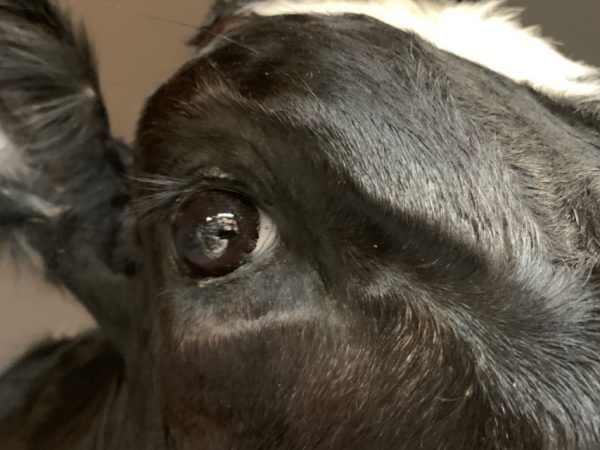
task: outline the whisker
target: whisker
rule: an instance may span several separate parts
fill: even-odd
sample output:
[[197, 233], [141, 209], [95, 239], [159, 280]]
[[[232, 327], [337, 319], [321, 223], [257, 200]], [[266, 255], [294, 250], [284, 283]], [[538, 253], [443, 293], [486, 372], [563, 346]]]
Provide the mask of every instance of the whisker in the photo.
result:
[[181, 26], [196, 32], [203, 32], [214, 38], [219, 37], [228, 42], [239, 47], [247, 50], [255, 54], [259, 54], [258, 51], [239, 42], [223, 34], [209, 30], [207, 27], [194, 25], [175, 19], [161, 17], [151, 14], [131, 10], [111, 1], [106, 2], [113, 5], [115, 9], [118, 9], [129, 14], [137, 15], [149, 19], [165, 23]]
[[183, 26], [183, 27], [194, 30], [195, 31], [200, 31], [202, 27], [198, 26], [196, 26], [174, 19], [162, 18], [154, 15], [143, 13], [139, 13], [142, 15], [147, 18], [155, 20], [160, 22]]
[[131, 15], [133, 15], [165, 23], [182, 26], [183, 27], [197, 31], [199, 31], [201, 27], [197, 26], [175, 19], [166, 18], [157, 16], [152, 14], [145, 13], [140, 11], [135, 11], [125, 7], [120, 4], [110, 1], [105, 0], [105, 3], [109, 3], [116, 9]]

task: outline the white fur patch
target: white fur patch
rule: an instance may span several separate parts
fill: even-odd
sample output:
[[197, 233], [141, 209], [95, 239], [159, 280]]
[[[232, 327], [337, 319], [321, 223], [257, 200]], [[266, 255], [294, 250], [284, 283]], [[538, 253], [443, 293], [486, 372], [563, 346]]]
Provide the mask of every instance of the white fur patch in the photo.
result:
[[19, 176], [27, 173], [28, 169], [22, 155], [14, 145], [6, 134], [0, 129], [0, 178], [11, 179], [18, 179]]
[[288, 14], [325, 14], [336, 15], [352, 13], [367, 15], [397, 28], [414, 32], [441, 49], [486, 67], [519, 83], [525, 83], [538, 90], [552, 96], [569, 98], [581, 102], [600, 100], [600, 70], [585, 64], [570, 60], [557, 51], [549, 40], [542, 38], [536, 28], [524, 28], [517, 22], [518, 10], [502, 7], [502, 2], [494, 0], [475, 3], [451, 3], [442, 1], [436, 2], [424, 0], [330, 1], [309, 0], [304, 1], [266, 0], [247, 5], [240, 12], [268, 16]]

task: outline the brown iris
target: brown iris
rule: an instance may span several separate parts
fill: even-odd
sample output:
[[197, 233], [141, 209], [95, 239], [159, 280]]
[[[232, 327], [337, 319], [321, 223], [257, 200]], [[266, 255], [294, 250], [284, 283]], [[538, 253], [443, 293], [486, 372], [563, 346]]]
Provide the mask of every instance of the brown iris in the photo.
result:
[[259, 234], [260, 216], [257, 210], [248, 200], [237, 194], [227, 191], [209, 190], [201, 193], [183, 204], [177, 214], [173, 225], [174, 241], [177, 257], [181, 266], [193, 277], [216, 277], [225, 275], [235, 270], [245, 263], [256, 246]]

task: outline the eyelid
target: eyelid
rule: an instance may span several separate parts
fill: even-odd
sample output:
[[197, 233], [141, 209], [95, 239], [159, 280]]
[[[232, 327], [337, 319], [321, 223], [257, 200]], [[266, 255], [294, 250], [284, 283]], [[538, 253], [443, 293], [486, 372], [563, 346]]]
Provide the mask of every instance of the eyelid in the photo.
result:
[[[193, 184], [191, 183], [183, 189], [181, 189], [171, 201], [171, 203], [168, 208], [170, 216], [171, 223], [173, 223], [179, 212], [181, 205], [202, 194], [203, 192], [216, 190], [230, 193], [241, 196], [245, 198], [252, 199], [252, 197], [244, 193], [244, 190], [238, 187], [226, 182], [222, 179], [217, 180], [203, 177], [199, 180], [201, 181], [195, 180]], [[259, 208], [255, 205], [258, 210]]]

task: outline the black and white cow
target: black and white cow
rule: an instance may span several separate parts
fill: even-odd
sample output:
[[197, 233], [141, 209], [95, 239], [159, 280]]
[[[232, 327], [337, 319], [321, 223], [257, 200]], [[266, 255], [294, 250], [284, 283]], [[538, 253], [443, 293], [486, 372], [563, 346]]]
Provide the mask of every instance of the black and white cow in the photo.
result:
[[22, 260], [39, 254], [49, 281], [69, 288], [97, 319], [99, 330], [69, 340], [42, 344], [23, 357], [0, 380], [0, 449], [600, 449], [600, 314], [598, 265], [600, 245], [600, 77], [597, 69], [567, 59], [531, 30], [521, 28], [499, 2], [457, 3], [409, 0], [350, 1], [223, 1], [214, 6], [213, 16], [192, 40], [197, 54], [148, 100], [132, 152], [110, 135], [88, 43], [47, 0], [0, 0], [0, 238]]

